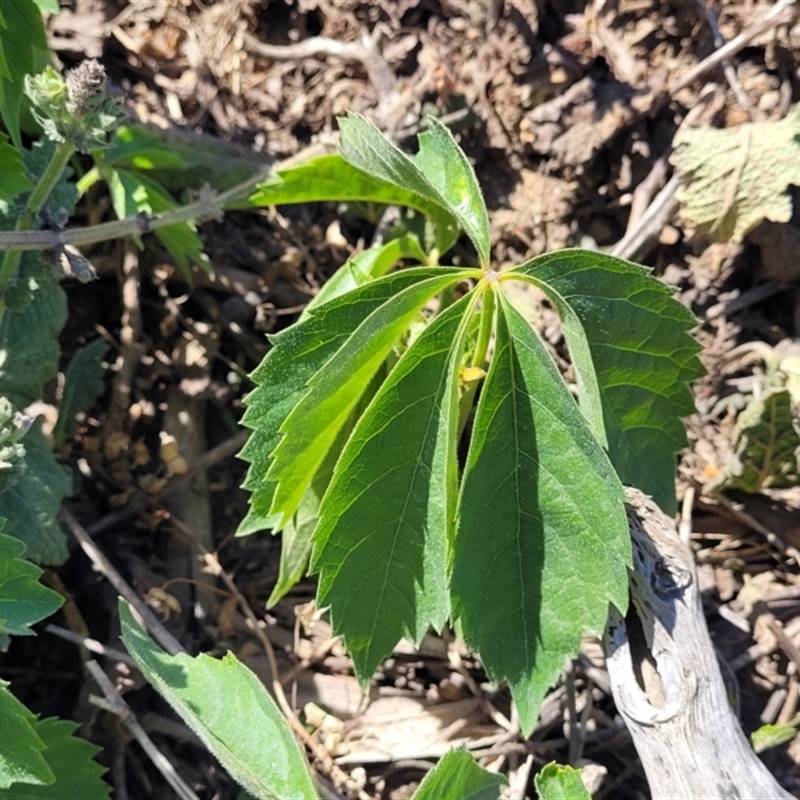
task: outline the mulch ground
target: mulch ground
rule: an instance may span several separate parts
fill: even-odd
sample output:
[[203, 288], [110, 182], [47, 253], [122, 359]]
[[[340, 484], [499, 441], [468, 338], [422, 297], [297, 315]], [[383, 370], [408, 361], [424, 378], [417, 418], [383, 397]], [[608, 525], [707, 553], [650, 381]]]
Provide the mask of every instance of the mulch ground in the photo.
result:
[[[722, 64], [681, 87], [684, 78], [719, 46], [764, 18], [774, 4], [748, 1], [564, 0], [205, 0], [65, 0], [63, 12], [48, 23], [53, 45], [66, 68], [86, 57], [100, 58], [130, 115], [172, 136], [226, 143], [229, 153], [270, 164], [331, 141], [337, 116], [352, 110], [366, 115], [402, 145], [411, 146], [427, 112], [448, 120], [473, 162], [489, 203], [495, 261], [502, 267], [563, 246], [618, 248], [671, 176], [668, 158], [674, 135], [693, 108], [696, 122], [723, 127], [781, 119], [800, 97], [800, 24], [788, 14]], [[246, 510], [238, 424], [249, 373], [267, 350], [265, 336], [290, 324], [334, 269], [372, 240], [374, 226], [330, 204], [228, 214], [199, 228], [217, 277], [188, 288], [153, 238], [142, 251], [115, 241], [86, 252], [101, 275], [96, 283], [69, 286], [71, 319], [61, 339], [66, 363], [77, 347], [100, 333], [118, 344], [104, 394], [62, 453], [79, 479], [69, 507], [108, 558], [190, 652], [234, 653], [270, 684], [269, 640], [288, 699], [312, 731], [313, 759], [334, 797], [407, 798], [436, 757], [462, 742], [489, 768], [522, 775], [551, 760], [596, 765], [596, 798], [647, 798], [647, 782], [607, 688], [599, 645], [587, 640], [581, 658], [543, 705], [541, 723], [529, 740], [521, 738], [506, 688], [490, 685], [475, 658], [452, 640], [431, 635], [419, 651], [404, 645], [383, 665], [366, 699], [357, 687], [348, 657], [313, 604], [314, 585], [304, 581], [269, 613], [264, 606], [276, 579], [280, 542], [271, 536], [232, 537]], [[755, 491], [721, 491], [741, 452], [740, 416], [774, 379], [777, 362], [798, 352], [800, 298], [796, 288], [800, 205], [790, 223], [758, 229], [741, 243], [709, 243], [673, 213], [623, 254], [651, 266], [695, 313], [708, 376], [695, 385], [698, 413], [688, 421], [690, 445], [680, 460], [678, 485], [712, 632], [746, 732], [797, 717], [799, 689], [797, 656], [769, 626], [775, 622], [800, 647], [800, 493], [790, 481], [762, 480]], [[78, 719], [83, 734], [102, 746], [117, 798], [168, 797], [171, 790], [113, 717], [87, 702], [92, 687], [79, 648], [42, 629], [36, 639], [15, 641], [0, 673], [34, 712]], [[202, 798], [236, 798], [237, 787], [156, 694], [129, 675], [126, 699], [159, 748]], [[51, 622], [114, 647], [117, 639], [116, 592], [76, 546], [68, 562], [48, 575], [69, 601]], [[800, 737], [762, 754], [783, 786], [800, 792]], [[262, 626], [256, 636], [232, 588], [196, 564], [199, 545], [215, 555]], [[178, 487], [164, 444], [173, 436], [186, 463], [211, 467]], [[110, 213], [99, 191], [72, 224], [97, 223]], [[544, 308], [542, 334], [561, 353], [560, 328]], [[471, 260], [467, 246], [458, 246], [453, 263]]]

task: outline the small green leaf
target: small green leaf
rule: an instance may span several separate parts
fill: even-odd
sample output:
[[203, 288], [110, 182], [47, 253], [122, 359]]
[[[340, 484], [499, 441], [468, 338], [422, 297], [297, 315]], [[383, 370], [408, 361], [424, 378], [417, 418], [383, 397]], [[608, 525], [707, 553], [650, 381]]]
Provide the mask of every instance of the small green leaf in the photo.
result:
[[772, 725], [774, 724], [767, 724], [763, 725], [753, 732], [750, 736], [752, 746], [755, 753], [759, 754], [767, 750], [784, 744], [793, 740], [798, 733], [800, 726], [800, 716], [796, 716], [794, 719], [784, 724]]
[[605, 453], [592, 435], [546, 349], [529, 325], [500, 291], [495, 351], [478, 406], [459, 500], [458, 525], [453, 551], [451, 593], [455, 616], [461, 620], [465, 640], [479, 651], [486, 669], [494, 679], [507, 678], [518, 708], [523, 731], [527, 736], [535, 726], [542, 697], [561, 672], [565, 658], [577, 653], [582, 631], [602, 632], [610, 601], [624, 610], [628, 594], [626, 566], [631, 560], [623, 490]]
[[447, 252], [459, 236], [458, 224], [454, 216], [442, 205], [441, 201], [373, 176], [350, 164], [339, 154], [319, 157], [299, 166], [279, 171], [277, 175], [260, 185], [247, 201], [234, 204], [232, 208], [330, 201], [351, 202], [358, 201], [407, 207], [415, 209], [434, 221], [437, 229], [437, 244], [441, 253]]
[[547, 765], [535, 776], [534, 781], [540, 800], [591, 800], [591, 796], [583, 783], [578, 770], [566, 765], [560, 765], [553, 762]]
[[429, 182], [437, 190], [475, 244], [482, 265], [488, 265], [490, 254], [490, 235], [488, 215], [481, 191], [475, 175], [474, 170], [448, 128], [433, 117], [428, 117], [429, 129], [419, 135], [420, 150], [414, 160]]
[[115, 131], [109, 147], [97, 152], [103, 164], [117, 168], [144, 170], [173, 170], [186, 169], [188, 165], [187, 159], [169, 148], [157, 134], [140, 126], [121, 126]]
[[168, 655], [155, 645], [135, 620], [127, 604], [120, 600], [119, 609], [123, 642], [146, 678], [173, 707], [236, 780], [255, 797], [267, 800], [314, 800], [317, 795], [306, 760], [277, 706], [257, 677], [229, 652], [220, 661], [203, 654], [193, 658], [186, 654]]
[[59, 450], [63, 445], [65, 440], [72, 432], [77, 414], [87, 411], [105, 389], [102, 361], [111, 347], [102, 337], [77, 350], [65, 372], [64, 388], [57, 423], [53, 432], [54, 447]]
[[386, 274], [395, 263], [404, 258], [414, 259], [423, 264], [427, 259], [415, 236], [405, 235], [378, 246], [373, 247], [353, 257], [338, 269], [325, 283], [306, 308], [300, 318], [302, 321], [312, 309], [368, 282]]
[[506, 778], [500, 774], [492, 773], [480, 767], [466, 750], [460, 748], [449, 751], [425, 777], [414, 794], [411, 800], [498, 800], [501, 791], [507, 784]]
[[[136, 215], [141, 213], [151, 215], [171, 211], [178, 207], [178, 203], [155, 181], [150, 178], [121, 169], [115, 169], [104, 172], [107, 178], [115, 212], [120, 219]], [[211, 273], [211, 267], [193, 222], [187, 222], [156, 228], [155, 234], [187, 278], [191, 278], [190, 259], [206, 272]]]
[[271, 455], [281, 439], [280, 428], [306, 392], [308, 382], [345, 343], [353, 332], [368, 317], [397, 294], [421, 281], [442, 275], [442, 268], [415, 268], [394, 273], [313, 309], [305, 319], [271, 338], [273, 348], [251, 376], [257, 387], [244, 399], [247, 407], [242, 423], [254, 431], [239, 456], [251, 464], [243, 487], [252, 493], [249, 513], [238, 529], [242, 536], [280, 524], [282, 516], [270, 513], [276, 484], [266, 480], [271, 461]]
[[418, 643], [430, 626], [441, 629], [449, 613], [445, 564], [452, 531], [457, 491], [458, 364], [467, 318], [476, 297], [469, 295], [438, 315], [412, 344], [376, 394], [344, 448], [321, 507], [319, 526], [314, 536], [313, 571], [320, 571], [318, 604], [330, 605], [335, 631], [343, 634], [361, 683], [367, 683], [378, 664], [404, 635]]
[[[421, 280], [394, 295], [361, 323], [324, 366], [309, 379], [307, 392], [282, 423], [280, 430], [282, 437], [272, 456], [272, 463], [266, 477], [277, 485], [270, 513], [283, 515], [284, 524], [292, 515], [334, 439], [373, 376], [407, 327], [428, 300], [447, 286], [473, 274], [474, 270], [437, 268], [434, 277]], [[341, 298], [357, 297], [358, 289]], [[376, 281], [393, 281], [394, 276], [390, 275]]]
[[37, 424], [24, 436], [25, 456], [25, 469], [18, 473], [15, 483], [0, 494], [0, 517], [6, 518], [5, 533], [23, 542], [26, 547], [25, 557], [35, 562], [54, 565], [62, 564], [68, 556], [66, 536], [57, 518], [61, 502], [72, 492], [72, 481], [69, 472], [55, 460], [52, 452], [41, 431], [41, 426]]
[[[25, 550], [25, 545], [20, 541], [10, 536], [0, 533], [0, 633], [15, 635], [35, 635], [29, 626], [51, 615], [61, 606], [63, 599], [58, 593], [42, 585], [38, 580], [42, 573], [41, 569], [28, 561], [19, 558]], [[0, 520], [0, 531], [3, 527], [5, 520]]]
[[0, 789], [8, 789], [11, 785], [20, 783], [35, 784], [40, 786], [53, 783], [55, 778], [42, 753], [46, 746], [35, 730], [36, 721], [34, 715], [12, 695], [8, 688], [9, 684], [0, 679], [0, 729], [6, 733], [0, 737]]
[[673, 290], [647, 273], [646, 268], [606, 255], [589, 251], [569, 250], [538, 257], [510, 271], [505, 275], [520, 274], [547, 293], [563, 317], [565, 335], [579, 380], [581, 408], [596, 433], [600, 406], [610, 458], [623, 484], [635, 486], [652, 497], [669, 514], [676, 508], [674, 482], [676, 451], [687, 445], [682, 417], [693, 414], [694, 406], [688, 382], [705, 374], [697, 356], [700, 346], [688, 332], [697, 323], [690, 311], [673, 297]]
[[8, 202], [12, 201], [20, 194], [31, 189], [33, 185], [28, 176], [26, 168], [19, 150], [10, 144], [8, 138], [4, 133], [0, 132], [0, 200]]
[[355, 113], [339, 119], [340, 133], [339, 147], [344, 159], [354, 166], [378, 179], [410, 191], [447, 210], [455, 217], [474, 243], [482, 265], [489, 265], [489, 237], [488, 218], [480, 191], [471, 167], [449, 132], [435, 120], [431, 120], [431, 130], [420, 137], [420, 151], [415, 160], [409, 157], [387, 139], [373, 124]]
[[55, 782], [45, 786], [16, 783], [9, 789], [0, 790], [0, 800], [109, 800], [111, 787], [101, 778], [107, 769], [97, 763], [94, 758], [102, 749], [73, 734], [79, 725], [71, 721], [51, 718], [34, 722], [34, 729], [47, 747], [43, 754], [55, 776]]

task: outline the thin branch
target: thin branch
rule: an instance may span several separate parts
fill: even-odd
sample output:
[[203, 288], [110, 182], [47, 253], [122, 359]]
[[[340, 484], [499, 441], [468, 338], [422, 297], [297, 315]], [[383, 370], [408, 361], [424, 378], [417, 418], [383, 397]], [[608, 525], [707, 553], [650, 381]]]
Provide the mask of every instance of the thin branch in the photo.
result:
[[200, 800], [193, 791], [183, 780], [169, 761], [158, 749], [138, 722], [134, 714], [100, 666], [94, 661], [87, 661], [87, 667], [105, 695], [104, 699], [90, 694], [89, 698], [91, 703], [117, 716], [139, 743], [154, 765], [162, 774], [181, 800]]
[[47, 632], [71, 642], [79, 645], [91, 652], [116, 661], [122, 662], [132, 667], [137, 667], [135, 660], [125, 652], [109, 647], [94, 639], [86, 637], [76, 634], [69, 630], [49, 623], [45, 628]]

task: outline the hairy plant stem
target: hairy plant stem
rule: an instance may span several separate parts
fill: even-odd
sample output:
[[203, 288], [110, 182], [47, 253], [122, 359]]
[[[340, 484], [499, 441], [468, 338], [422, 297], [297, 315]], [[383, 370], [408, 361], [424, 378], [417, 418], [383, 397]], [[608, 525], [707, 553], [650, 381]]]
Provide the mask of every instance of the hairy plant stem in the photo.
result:
[[[57, 145], [50, 162], [29, 196], [22, 216], [17, 220], [14, 231], [4, 235], [10, 237], [27, 232], [34, 226], [38, 214], [63, 172], [69, 160], [75, 152], [75, 147], [68, 142]], [[16, 248], [6, 253], [0, 266], [0, 297], [14, 278], [21, 259], [22, 249], [34, 249], [32, 248]], [[0, 299], [0, 320], [5, 307], [4, 303]], [[0, 249], [5, 249], [1, 241]]]
[[256, 175], [221, 194], [202, 195], [198, 201], [165, 213], [154, 215], [139, 215], [86, 228], [80, 228], [57, 231], [52, 230], [0, 232], [0, 250], [11, 249], [18, 251], [54, 248], [69, 245], [85, 245], [132, 235], [138, 235], [181, 222], [208, 217], [217, 217], [227, 205], [240, 199], [266, 176], [260, 170]]
[[[483, 304], [481, 310], [480, 326], [475, 348], [470, 366], [481, 369], [485, 368], [487, 354], [492, 333], [494, 317], [496, 284], [488, 284], [482, 294]], [[459, 412], [458, 439], [462, 435], [474, 403], [475, 396], [482, 381], [482, 377], [469, 382], [460, 399]]]

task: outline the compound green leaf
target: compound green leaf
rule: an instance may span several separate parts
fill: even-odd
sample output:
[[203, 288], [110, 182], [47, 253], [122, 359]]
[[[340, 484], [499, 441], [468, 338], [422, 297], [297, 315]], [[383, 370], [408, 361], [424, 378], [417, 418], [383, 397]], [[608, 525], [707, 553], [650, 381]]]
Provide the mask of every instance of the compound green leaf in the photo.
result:
[[[279, 525], [283, 515], [270, 513], [276, 484], [266, 479], [273, 453], [281, 439], [281, 426], [306, 393], [308, 382], [347, 341], [351, 335], [367, 318], [395, 295], [422, 281], [443, 275], [443, 268], [414, 268], [393, 273], [314, 308], [303, 321], [270, 338], [273, 348], [251, 376], [257, 387], [245, 397], [246, 409], [242, 423], [254, 431], [239, 456], [251, 464], [243, 487], [251, 492], [249, 513], [239, 528], [239, 534], [243, 535]], [[454, 283], [464, 274], [459, 270], [450, 270]]]
[[500, 292], [495, 351], [478, 406], [459, 501], [457, 531], [452, 556], [451, 591], [454, 615], [461, 620], [465, 640], [478, 651], [491, 677], [508, 679], [526, 736], [534, 729], [542, 696], [561, 673], [565, 658], [577, 653], [582, 631], [602, 632], [610, 601], [620, 608], [627, 607], [627, 566], [631, 558], [622, 486], [600, 445], [596, 441], [545, 348], [527, 322]]
[[59, 449], [67, 438], [71, 434], [78, 414], [87, 411], [104, 391], [104, 370], [102, 362], [111, 346], [103, 338], [98, 338], [76, 351], [65, 371], [64, 385], [57, 423], [53, 432], [54, 448]]
[[687, 445], [682, 419], [695, 411], [688, 383], [704, 373], [697, 354], [701, 347], [688, 333], [697, 323], [690, 311], [673, 297], [673, 290], [649, 274], [646, 268], [600, 253], [574, 250], [540, 256], [506, 274], [521, 274], [548, 294], [562, 315], [564, 331], [577, 373], [582, 376], [581, 404], [594, 428], [598, 418], [597, 405], [601, 406], [609, 456], [623, 484], [635, 486], [653, 497], [668, 514], [676, 508], [674, 481], [676, 451]]
[[489, 262], [489, 232], [487, 212], [471, 166], [447, 129], [434, 119], [430, 120], [431, 129], [419, 137], [420, 150], [415, 160], [408, 156], [387, 139], [374, 125], [359, 115], [352, 114], [339, 119], [340, 133], [339, 147], [344, 159], [354, 166], [378, 179], [410, 191], [447, 210], [456, 218], [475, 246], [483, 266]]
[[[19, 558], [25, 550], [25, 545], [17, 539], [0, 533], [0, 633], [8, 635], [35, 635], [30, 626], [54, 613], [61, 606], [63, 599], [58, 593], [42, 585], [39, 581], [42, 570], [30, 562]], [[0, 519], [0, 531], [5, 522]]]
[[446, 575], [447, 546], [452, 534], [457, 489], [458, 363], [467, 317], [475, 298], [468, 295], [435, 318], [404, 354], [358, 422], [341, 455], [320, 510], [320, 522], [315, 535], [311, 570], [320, 572], [318, 603], [330, 606], [335, 631], [343, 634], [362, 684], [367, 683], [381, 659], [388, 655], [404, 635], [418, 643], [431, 625], [440, 630], [449, 614]]
[[480, 767], [470, 753], [462, 748], [449, 751], [425, 777], [414, 794], [411, 800], [497, 800], [502, 790], [507, 784], [506, 778], [502, 775], [490, 772]]
[[15, 483], [0, 494], [0, 517], [6, 518], [5, 533], [23, 542], [26, 546], [25, 557], [38, 563], [60, 565], [65, 561], [68, 555], [66, 536], [59, 523], [58, 515], [62, 500], [72, 492], [72, 481], [69, 472], [55, 460], [52, 452], [41, 431], [41, 426], [36, 424], [27, 433], [22, 441], [25, 447], [25, 469], [18, 472]]
[[[324, 366], [309, 379], [307, 392], [282, 423], [280, 430], [282, 437], [273, 454], [267, 479], [277, 484], [270, 513], [282, 514], [284, 523], [291, 518], [322, 460], [366, 387], [401, 335], [431, 297], [458, 280], [474, 274], [474, 270], [437, 268], [434, 276], [417, 282], [394, 295], [374, 311], [358, 326]], [[359, 289], [342, 298], [357, 297]], [[393, 281], [391, 275], [380, 280]], [[414, 270], [407, 270], [398, 274], [403, 275]]]
[[303, 312], [300, 319], [304, 319], [313, 308], [386, 274], [393, 265], [403, 258], [412, 258], [422, 263], [426, 262], [426, 256], [415, 237], [408, 234], [378, 246], [373, 247], [351, 258], [328, 279]]
[[13, 784], [24, 783], [40, 785], [51, 784], [56, 779], [42, 753], [46, 746], [35, 730], [35, 716], [10, 693], [8, 683], [0, 680], [0, 730], [6, 732], [0, 739], [0, 790], [5, 790]]
[[591, 796], [580, 777], [580, 771], [566, 765], [561, 765], [551, 762], [544, 767], [534, 778], [536, 788], [541, 800], [591, 800]]
[[349, 202], [358, 201], [401, 206], [415, 209], [434, 221], [437, 229], [437, 244], [441, 253], [451, 248], [459, 234], [458, 223], [454, 215], [443, 206], [440, 200], [416, 191], [412, 187], [387, 181], [379, 175], [369, 174], [354, 163], [350, 163], [337, 153], [320, 157], [301, 165], [278, 171], [277, 175], [259, 185], [247, 201], [234, 204], [233, 208], [329, 201]]
[[0, 131], [0, 201], [12, 202], [19, 194], [32, 188], [32, 183], [29, 178], [20, 151], [9, 143], [8, 137]]
[[[110, 169], [104, 171], [109, 187], [115, 212], [120, 219], [140, 214], [153, 215], [174, 210], [179, 204], [155, 181], [139, 173], [135, 174], [122, 169]], [[190, 259], [209, 274], [211, 267], [193, 222], [182, 222], [156, 229], [155, 234], [186, 277], [191, 278]]]
[[173, 707], [236, 780], [255, 797], [267, 800], [315, 800], [317, 796], [306, 760], [277, 706], [256, 676], [230, 653], [218, 660], [202, 654], [194, 658], [186, 654], [168, 655], [152, 642], [144, 630], [137, 624], [127, 604], [120, 600], [119, 609], [123, 642], [146, 678]]
[[107, 800], [110, 796], [110, 787], [101, 777], [107, 770], [95, 761], [95, 756], [100, 752], [100, 748], [73, 734], [79, 725], [72, 721], [51, 718], [43, 720], [38, 720], [33, 723], [36, 732], [44, 743], [46, 748], [43, 754], [55, 777], [55, 781], [47, 785], [33, 785], [26, 783], [16, 783], [9, 789], [0, 791], [0, 800]]

